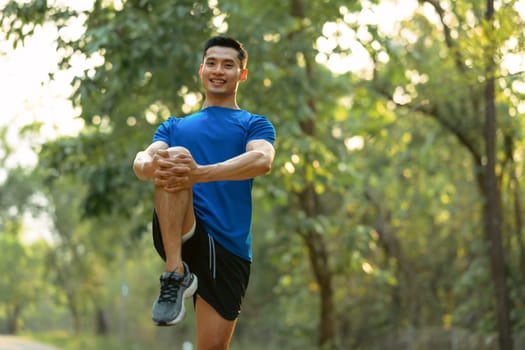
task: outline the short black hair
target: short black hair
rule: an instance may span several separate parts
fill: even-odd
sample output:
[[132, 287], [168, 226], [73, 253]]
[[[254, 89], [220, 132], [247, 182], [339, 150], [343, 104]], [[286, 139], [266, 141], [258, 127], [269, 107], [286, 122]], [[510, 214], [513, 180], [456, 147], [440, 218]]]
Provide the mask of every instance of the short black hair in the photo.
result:
[[214, 36], [206, 41], [203, 52], [203, 58], [204, 58], [209, 48], [214, 46], [227, 47], [235, 49], [238, 53], [238, 57], [240, 61], [241, 68], [246, 68], [248, 56], [248, 53], [243, 44], [237, 40], [231, 37], [221, 36]]

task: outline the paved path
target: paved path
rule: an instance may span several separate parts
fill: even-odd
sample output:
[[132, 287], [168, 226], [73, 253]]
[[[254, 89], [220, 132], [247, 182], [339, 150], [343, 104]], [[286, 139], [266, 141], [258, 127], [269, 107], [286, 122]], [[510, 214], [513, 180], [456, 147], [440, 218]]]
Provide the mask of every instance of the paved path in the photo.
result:
[[0, 350], [61, 350], [57, 348], [52, 346], [41, 344], [25, 339], [19, 337], [11, 336], [4, 336], [0, 335]]

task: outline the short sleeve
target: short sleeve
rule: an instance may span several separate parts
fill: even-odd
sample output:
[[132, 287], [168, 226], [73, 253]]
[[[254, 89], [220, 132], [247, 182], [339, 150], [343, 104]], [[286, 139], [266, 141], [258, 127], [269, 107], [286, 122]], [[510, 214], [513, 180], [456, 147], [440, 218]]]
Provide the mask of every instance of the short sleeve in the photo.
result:
[[273, 145], [276, 138], [276, 134], [275, 129], [273, 125], [266, 117], [260, 116], [254, 116], [254, 119], [251, 124], [247, 140], [248, 142], [252, 140], [263, 139], [269, 142]]
[[162, 141], [171, 146], [170, 143], [170, 125], [172, 117], [169, 118], [169, 119], [165, 121], [161, 124], [159, 126], [156, 130], [154, 134], [152, 142], [161, 141]]

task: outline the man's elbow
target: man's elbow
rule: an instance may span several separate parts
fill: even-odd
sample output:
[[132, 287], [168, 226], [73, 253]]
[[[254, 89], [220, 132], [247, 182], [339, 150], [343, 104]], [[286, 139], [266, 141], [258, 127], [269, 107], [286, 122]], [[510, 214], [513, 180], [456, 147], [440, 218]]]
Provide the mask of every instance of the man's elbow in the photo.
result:
[[259, 174], [262, 175], [269, 173], [271, 170], [272, 165], [273, 161], [273, 157], [269, 155], [265, 154], [261, 152], [261, 156], [258, 160], [258, 166]]
[[271, 159], [266, 159], [268, 160], [264, 163], [263, 168], [264, 174], [266, 174], [270, 172], [272, 167], [273, 158], [269, 158]]
[[147, 175], [144, 170], [144, 164], [140, 162], [134, 162], [133, 165], [133, 171], [136, 177], [140, 180], [144, 181], [149, 179]]
[[136, 177], [141, 180], [144, 180], [143, 175], [139, 169], [139, 165], [135, 164], [133, 164], [133, 171]]
[[271, 165], [262, 164], [261, 166], [260, 164], [258, 175], [263, 175], [268, 174], [271, 170]]

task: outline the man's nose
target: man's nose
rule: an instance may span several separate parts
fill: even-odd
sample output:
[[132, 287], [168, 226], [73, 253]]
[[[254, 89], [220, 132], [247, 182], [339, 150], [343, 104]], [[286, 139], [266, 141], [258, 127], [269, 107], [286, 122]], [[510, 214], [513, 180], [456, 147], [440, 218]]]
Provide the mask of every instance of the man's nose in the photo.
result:
[[215, 68], [214, 71], [216, 73], [223, 73], [224, 69], [224, 66], [221, 64], [216, 64], [214, 68]]

